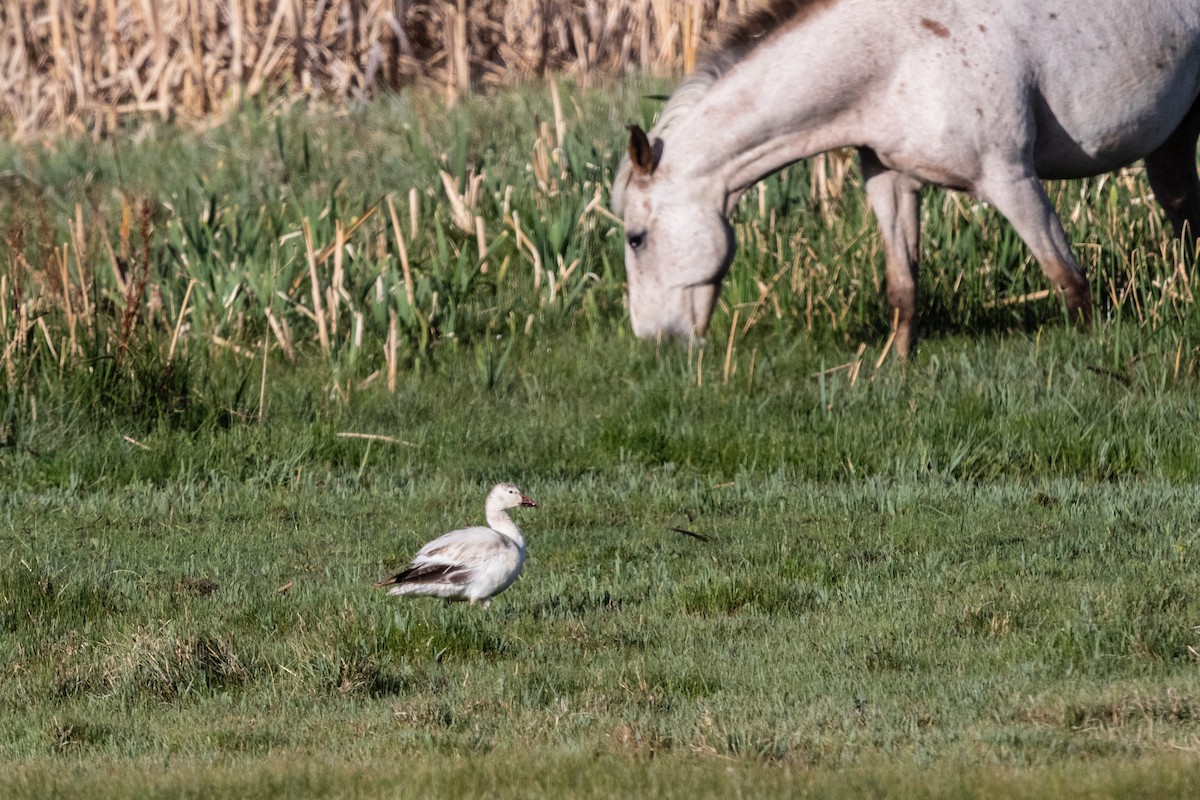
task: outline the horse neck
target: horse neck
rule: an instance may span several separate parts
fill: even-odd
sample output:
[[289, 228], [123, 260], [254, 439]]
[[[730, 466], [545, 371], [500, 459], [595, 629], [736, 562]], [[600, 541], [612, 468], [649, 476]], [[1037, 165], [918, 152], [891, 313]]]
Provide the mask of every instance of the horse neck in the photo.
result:
[[[788, 164], [841, 146], [862, 143], [863, 99], [873, 78], [864, 63], [874, 63], [874, 75], [884, 72], [882, 58], [844, 17], [855, 12], [851, 0], [843, 0], [795, 25], [754, 49], [698, 96], [692, 88], [687, 109], [677, 110], [664, 132], [664, 161], [683, 165], [681, 173], [701, 181], [718, 181], [734, 203], [745, 189]], [[861, 57], [847, 57], [848, 51]]]

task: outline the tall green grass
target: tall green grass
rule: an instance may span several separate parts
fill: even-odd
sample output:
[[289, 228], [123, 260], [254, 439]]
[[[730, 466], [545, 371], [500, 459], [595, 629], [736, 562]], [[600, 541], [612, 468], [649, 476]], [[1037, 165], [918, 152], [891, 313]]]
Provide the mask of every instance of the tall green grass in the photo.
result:
[[[275, 374], [302, 359], [317, 359], [337, 391], [377, 382], [394, 391], [400, 375], [438, 368], [444, 354], [470, 350], [484, 372], [502, 369], [504, 351], [520, 336], [536, 343], [576, 329], [605, 335], [625, 325], [621, 236], [606, 210], [609, 183], [623, 147], [622, 122], [652, 120], [661, 84], [634, 83], [583, 93], [566, 84], [504, 92], [445, 113], [433, 99], [411, 94], [332, 117], [297, 109], [275, 116], [255, 109], [203, 134], [151, 126], [100, 142], [66, 141], [0, 148], [0, 228], [8, 246], [3, 298], [4, 387], [12, 420], [32, 417], [34, 398], [71, 380], [141, 414], [187, 416], [178, 397], [194, 398], [192, 366], [228, 359]], [[710, 376], [730, 377], [723, 354], [742, 355], [750, 332], [794, 337], [840, 351], [883, 343], [888, 327], [879, 241], [854, 168], [839, 156], [789, 168], [746, 195], [734, 219], [741, 245], [713, 324]], [[1162, 336], [1194, 330], [1194, 269], [1167, 235], [1139, 169], [1055, 186], [1054, 196], [1093, 283], [1101, 320]], [[927, 336], [1034, 330], [1062, 319], [1061, 309], [1015, 234], [995, 212], [960, 196], [931, 190], [925, 200], [921, 322]], [[1195, 344], [1185, 336], [1178, 348], [1179, 371], [1191, 375], [1199, 362]]]

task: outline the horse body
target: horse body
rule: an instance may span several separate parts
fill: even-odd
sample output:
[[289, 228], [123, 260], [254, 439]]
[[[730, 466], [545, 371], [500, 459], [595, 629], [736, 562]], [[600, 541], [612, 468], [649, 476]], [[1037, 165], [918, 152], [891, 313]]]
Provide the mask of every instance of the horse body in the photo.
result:
[[1179, 234], [1200, 229], [1200, 187], [1194, 152], [1200, 125], [1200, 4], [1195, 0], [1161, 0], [1141, 7], [1123, 0], [1047, 3], [1043, 0], [932, 0], [910, 4], [888, 0], [779, 0], [765, 12], [740, 24], [675, 92], [649, 136], [631, 127], [630, 155], [614, 181], [613, 207], [625, 217], [631, 320], [639, 336], [704, 334], [736, 242], [726, 219], [743, 192], [760, 179], [800, 159], [842, 146], [858, 147], [866, 186], [884, 238], [889, 300], [896, 313], [896, 350], [906, 356], [911, 338], [919, 245], [919, 189], [929, 183], [967, 191], [995, 206], [1013, 224], [1077, 319], [1088, 321], [1090, 291], [1040, 179], [1097, 175], [1145, 157], [1151, 185]]

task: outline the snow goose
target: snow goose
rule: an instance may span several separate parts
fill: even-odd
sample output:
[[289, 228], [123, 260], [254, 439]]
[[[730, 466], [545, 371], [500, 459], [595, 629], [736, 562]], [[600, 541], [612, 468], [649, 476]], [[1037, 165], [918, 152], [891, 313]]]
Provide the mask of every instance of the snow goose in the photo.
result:
[[537, 503], [511, 483], [500, 483], [492, 488], [486, 499], [485, 514], [488, 527], [477, 526], [452, 531], [424, 545], [413, 558], [409, 567], [392, 577], [377, 583], [376, 587], [390, 586], [389, 595], [432, 596], [454, 601], [482, 602], [485, 609], [490, 607], [491, 598], [508, 588], [520, 575], [526, 555], [526, 544], [520, 530], [507, 513], [507, 509], [518, 507], [538, 507]]

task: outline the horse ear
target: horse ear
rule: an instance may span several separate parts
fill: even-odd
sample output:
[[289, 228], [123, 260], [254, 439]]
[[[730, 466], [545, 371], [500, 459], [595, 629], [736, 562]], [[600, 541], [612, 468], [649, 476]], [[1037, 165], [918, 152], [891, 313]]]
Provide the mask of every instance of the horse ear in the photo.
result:
[[652, 146], [645, 132], [638, 126], [634, 124], [628, 126], [630, 137], [628, 148], [631, 163], [636, 171], [640, 174], [648, 176], [654, 172], [661, 158], [662, 144], [661, 140], [656, 140]]

